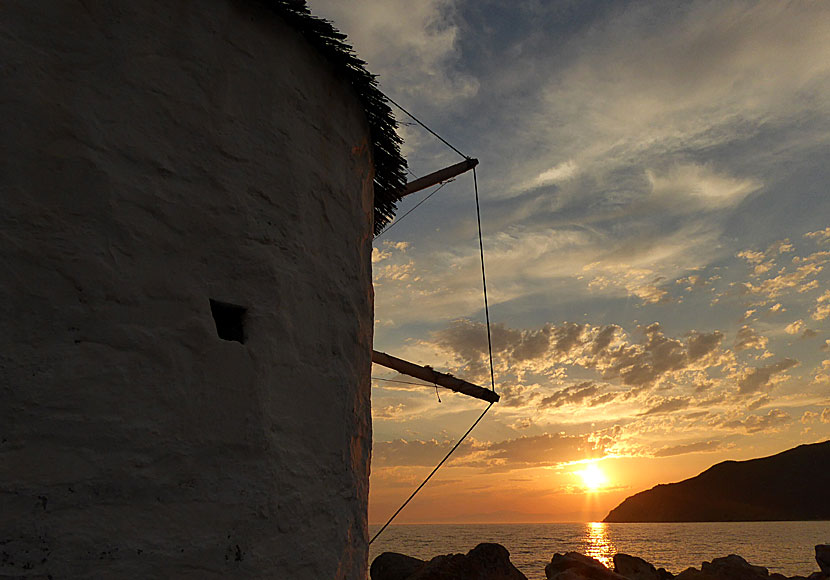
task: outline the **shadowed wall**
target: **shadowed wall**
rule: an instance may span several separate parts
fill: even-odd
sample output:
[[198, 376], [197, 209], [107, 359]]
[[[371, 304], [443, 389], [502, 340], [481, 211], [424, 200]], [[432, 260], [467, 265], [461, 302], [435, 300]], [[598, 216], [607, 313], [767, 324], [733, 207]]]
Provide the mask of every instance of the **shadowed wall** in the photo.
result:
[[[371, 279], [372, 175], [366, 119], [358, 101], [329, 65], [279, 18], [249, 2], [222, 0], [69, 3], [10, 0], [0, 4], [0, 116], [0, 182], [3, 210], [0, 214], [0, 311], [4, 329], [0, 336], [0, 576], [93, 578], [363, 578], [366, 570], [366, 511], [370, 446], [369, 378], [373, 320]], [[215, 304], [238, 307], [226, 313], [238, 328], [224, 338]]]

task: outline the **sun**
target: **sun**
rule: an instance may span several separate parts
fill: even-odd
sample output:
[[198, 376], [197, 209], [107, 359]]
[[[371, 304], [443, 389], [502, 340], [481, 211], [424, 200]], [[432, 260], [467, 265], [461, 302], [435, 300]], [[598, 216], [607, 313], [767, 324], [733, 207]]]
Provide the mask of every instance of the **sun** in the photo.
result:
[[573, 472], [581, 478], [584, 486], [588, 490], [595, 491], [605, 486], [607, 482], [607, 477], [595, 463], [589, 463], [584, 469]]

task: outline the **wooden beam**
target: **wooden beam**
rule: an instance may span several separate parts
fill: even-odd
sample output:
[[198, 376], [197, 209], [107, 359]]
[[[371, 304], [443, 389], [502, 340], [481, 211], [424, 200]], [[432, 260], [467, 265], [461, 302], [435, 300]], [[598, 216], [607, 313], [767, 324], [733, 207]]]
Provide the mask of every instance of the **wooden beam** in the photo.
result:
[[428, 366], [422, 366], [373, 350], [372, 355], [372, 362], [379, 365], [395, 370], [402, 374], [417, 378], [432, 384], [436, 384], [457, 392], [482, 400], [493, 403], [498, 402], [500, 398], [495, 392], [455, 377], [449, 374], [437, 372]]
[[425, 176], [408, 183], [406, 187], [401, 194], [401, 197], [411, 194], [429, 187], [446, 181], [476, 167], [479, 163], [477, 159], [470, 158], [456, 164], [429, 174]]

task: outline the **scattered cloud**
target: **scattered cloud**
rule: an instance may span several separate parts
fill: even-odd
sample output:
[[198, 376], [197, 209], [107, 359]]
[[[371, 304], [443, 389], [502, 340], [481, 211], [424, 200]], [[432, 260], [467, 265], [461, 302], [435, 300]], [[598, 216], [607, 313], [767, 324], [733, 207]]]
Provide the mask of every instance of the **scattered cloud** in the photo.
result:
[[[520, 437], [493, 442], [470, 440], [464, 442], [453, 454], [453, 465], [482, 467], [492, 471], [501, 471], [534, 467], [559, 465], [587, 459], [602, 457], [606, 454], [605, 446], [611, 443], [612, 438], [606, 435], [595, 437], [588, 435], [572, 436], [561, 433], [543, 433], [538, 435]], [[373, 462], [379, 468], [394, 466], [428, 466], [437, 464], [453, 446], [453, 441], [396, 439], [398, 440], [373, 443]]]
[[572, 159], [558, 164], [542, 172], [524, 186], [525, 189], [541, 187], [550, 185], [571, 179], [576, 175], [578, 168]]
[[587, 436], [570, 436], [560, 433], [553, 434], [545, 433], [537, 436], [525, 436], [494, 443], [488, 445], [489, 459], [492, 466], [502, 468], [508, 467], [513, 468], [546, 465], [554, 465], [603, 456], [605, 451]]
[[830, 227], [824, 228], [826, 229], [806, 233], [804, 236], [806, 238], [814, 241], [817, 243], [825, 243], [830, 242]]
[[726, 447], [722, 441], [714, 440], [709, 440], [663, 447], [652, 453], [656, 457], [667, 457], [691, 453], [710, 452], [718, 451]]
[[813, 319], [818, 321], [827, 319], [830, 315], [830, 289], [817, 298], [815, 307], [810, 315]]
[[[373, 443], [372, 457], [373, 463], [379, 467], [392, 466], [431, 466], [437, 464], [452, 447], [455, 443], [451, 441], [423, 440], [412, 440], [399, 439], [391, 441], [377, 441]], [[452, 456], [456, 459], [468, 456], [476, 450], [476, 442], [469, 440], [462, 443]]]
[[787, 334], [794, 335], [799, 334], [805, 331], [807, 327], [803, 320], [799, 319], [787, 325], [784, 330]]
[[739, 392], [742, 394], [750, 394], [759, 392], [765, 390], [782, 378], [781, 374], [798, 364], [797, 360], [789, 358], [785, 358], [780, 361], [759, 367], [745, 369], [738, 381]]
[[743, 325], [738, 331], [733, 346], [734, 350], [739, 352], [750, 349], [761, 350], [765, 350], [768, 346], [769, 341], [768, 338], [757, 333], [754, 329], [747, 325]]
[[779, 297], [791, 291], [801, 291], [805, 288], [810, 289], [814, 288], [813, 282], [816, 280], [809, 280], [818, 274], [823, 270], [823, 265], [811, 264], [802, 265], [798, 267], [793, 271], [788, 272], [786, 267], [780, 269], [777, 276], [760, 281], [758, 283], [746, 282], [742, 285], [747, 293], [760, 295], [771, 300]]
[[405, 413], [406, 406], [402, 403], [399, 403], [395, 405], [388, 405], [378, 409], [372, 408], [372, 416], [373, 420], [396, 420], [402, 418]]
[[772, 409], [765, 415], [750, 415], [742, 420], [735, 420], [724, 423], [723, 427], [743, 429], [748, 433], [754, 433], [780, 430], [790, 424], [793, 420], [790, 414], [780, 409]]
[[477, 93], [480, 84], [474, 76], [459, 67], [460, 54], [458, 44], [459, 27], [456, 3], [452, 0], [424, 0], [414, 3], [403, 0], [356, 0], [346, 3], [335, 0], [312, 0], [313, 13], [334, 21], [337, 28], [347, 34], [350, 42], [371, 71], [381, 74], [382, 86], [387, 90], [393, 89], [396, 96], [407, 102], [429, 94], [435, 105], [445, 105], [456, 99], [469, 98]]
[[555, 407], [560, 407], [566, 404], [580, 404], [599, 392], [599, 387], [592, 382], [588, 381], [576, 385], [567, 387], [541, 399], [538, 404], [540, 408]]
[[[492, 329], [493, 348], [496, 358], [508, 361], [513, 373], [530, 372], [549, 376], [562, 366], [571, 365], [597, 371], [604, 381], [618, 380], [623, 386], [638, 387], [654, 386], [657, 382], [679, 373], [694, 372], [724, 364], [725, 354], [721, 348], [723, 335], [720, 331], [706, 332], [692, 331], [680, 339], [667, 337], [658, 322], [641, 329], [642, 339], [635, 343], [619, 326], [613, 325], [602, 327], [566, 322], [556, 326], [548, 324], [537, 330], [518, 330], [495, 324]], [[460, 318], [434, 334], [430, 344], [451, 357], [463, 372], [475, 376], [482, 376], [486, 370], [487, 339], [485, 325]], [[570, 397], [585, 397], [599, 393], [597, 388], [586, 383], [559, 391], [546, 398], [548, 405], [564, 404]]]
[[698, 209], [722, 208], [736, 205], [748, 195], [763, 187], [760, 182], [752, 178], [742, 179], [720, 174], [707, 165], [676, 165], [663, 172], [647, 170], [646, 175], [650, 184], [652, 199], [671, 204], [687, 203]]
[[664, 414], [669, 413], [687, 408], [691, 401], [687, 398], [668, 398], [658, 403], [641, 413], [641, 415], [647, 415]]

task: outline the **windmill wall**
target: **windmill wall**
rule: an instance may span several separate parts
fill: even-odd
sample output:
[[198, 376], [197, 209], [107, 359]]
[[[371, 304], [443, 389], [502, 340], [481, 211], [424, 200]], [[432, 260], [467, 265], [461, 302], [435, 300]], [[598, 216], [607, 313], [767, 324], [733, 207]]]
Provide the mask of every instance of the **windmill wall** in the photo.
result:
[[373, 320], [370, 263], [373, 201], [369, 136], [364, 111], [350, 89], [294, 29], [255, 2], [231, 0], [108, 2], [4, 0], [0, 5], [0, 192], [0, 320], [0, 577], [364, 579], [366, 572], [366, 513], [370, 443], [369, 378]]

